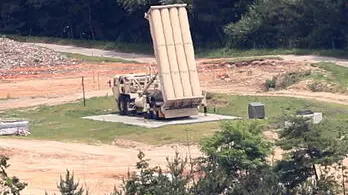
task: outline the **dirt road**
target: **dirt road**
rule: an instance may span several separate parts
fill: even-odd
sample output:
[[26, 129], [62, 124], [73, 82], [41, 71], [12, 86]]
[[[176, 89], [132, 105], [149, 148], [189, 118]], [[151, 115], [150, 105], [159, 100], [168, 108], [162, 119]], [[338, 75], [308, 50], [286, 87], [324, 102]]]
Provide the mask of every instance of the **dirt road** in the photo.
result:
[[303, 62], [317, 63], [318, 62], [332, 62], [342, 66], [348, 67], [348, 60], [346, 59], [342, 59], [330, 57], [326, 57], [310, 55], [299, 56], [295, 55], [278, 55], [278, 57], [282, 58], [285, 60], [292, 60], [300, 62], [302, 61]]
[[74, 46], [62, 45], [51, 44], [39, 43], [24, 43], [27, 44], [32, 44], [54, 50], [58, 52], [63, 52], [79, 54], [90, 56], [108, 57], [113, 58], [118, 58], [126, 60], [137, 61], [143, 63], [151, 63], [155, 62], [154, 58], [155, 57], [146, 55], [130, 53], [117, 52], [108, 50], [104, 50], [91, 48], [86, 48]]
[[[61, 96], [51, 97], [29, 97], [17, 98], [5, 100], [0, 100], [0, 111], [3, 110], [19, 108], [33, 107], [41, 105], [45, 105], [50, 106], [62, 104], [72, 102], [74, 102], [82, 98], [82, 97], [81, 93], [72, 93], [74, 94], [59, 95]], [[92, 91], [86, 92], [85, 96], [87, 99], [95, 97], [99, 97], [109, 95], [111, 95], [111, 90], [100, 90], [96, 91]]]
[[199, 148], [194, 146], [190, 146], [190, 150], [186, 147], [177, 145], [157, 146], [151, 146], [125, 141], [120, 141], [121, 145], [98, 145], [100, 146], [74, 143], [66, 143], [50, 141], [41, 141], [10, 139], [1, 139], [0, 144], [0, 155], [5, 154], [10, 157], [10, 162], [9, 174], [18, 176], [22, 181], [30, 183], [28, 187], [24, 192], [23, 195], [43, 195], [45, 191], [52, 192], [56, 191], [56, 186], [60, 175], [65, 173], [65, 169], [73, 170], [76, 178], [78, 178], [81, 184], [89, 186], [90, 194], [103, 195], [111, 193], [113, 189], [114, 185], [120, 185], [123, 177], [126, 177], [128, 169], [133, 170], [137, 161], [137, 156], [139, 149], [145, 153], [146, 157], [151, 159], [150, 163], [153, 167], [159, 165], [165, 169], [166, 163], [166, 157], [173, 157], [177, 150], [183, 158], [190, 154], [194, 157], [198, 157], [200, 154]]
[[[119, 58], [129, 60], [133, 60], [144, 63], [154, 63], [155, 61], [154, 57], [149, 55], [144, 55], [140, 54], [117, 52], [108, 50], [94, 49], [80, 47], [74, 46], [66, 46], [53, 44], [37, 43], [25, 43], [28, 44], [35, 44], [39, 46], [44, 47], [60, 52], [76, 53], [79, 54], [91, 56], [101, 56], [115, 58]], [[329, 62], [333, 62], [339, 65], [343, 66], [348, 67], [348, 59], [342, 59], [330, 57], [326, 57], [310, 55], [305, 55], [301, 56], [297, 55], [271, 55], [273, 56], [277, 56], [286, 60], [291, 60], [299, 62], [303, 62], [303, 61], [315, 63], [324, 61]], [[197, 60], [205, 60], [204, 58]]]

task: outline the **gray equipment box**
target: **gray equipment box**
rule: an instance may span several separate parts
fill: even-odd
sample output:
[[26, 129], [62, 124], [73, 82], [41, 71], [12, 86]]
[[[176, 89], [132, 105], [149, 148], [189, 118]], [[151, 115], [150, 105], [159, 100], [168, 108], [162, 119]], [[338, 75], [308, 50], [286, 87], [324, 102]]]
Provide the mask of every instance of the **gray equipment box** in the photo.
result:
[[248, 110], [249, 118], [252, 119], [265, 119], [265, 111], [264, 104], [263, 104], [259, 102], [252, 102], [254, 103], [249, 103]]

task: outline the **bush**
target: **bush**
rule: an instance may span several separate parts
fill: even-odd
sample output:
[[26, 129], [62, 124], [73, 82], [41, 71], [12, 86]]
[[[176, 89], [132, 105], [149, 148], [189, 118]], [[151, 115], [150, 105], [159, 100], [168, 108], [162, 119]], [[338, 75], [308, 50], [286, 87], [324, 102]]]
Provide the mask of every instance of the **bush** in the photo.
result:
[[[75, 182], [74, 175], [74, 173], [69, 173], [71, 172], [67, 170], [65, 175], [65, 179], [64, 180], [62, 176], [60, 176], [60, 181], [58, 186], [56, 187], [58, 188], [61, 195], [88, 195], [88, 190], [86, 190], [82, 187], [80, 186], [79, 182]], [[45, 195], [48, 195], [46, 192]], [[55, 193], [54, 195], [56, 195]]]
[[9, 158], [4, 156], [0, 156], [0, 194], [9, 195], [19, 195], [22, 190], [24, 190], [27, 185], [27, 183], [21, 182], [20, 181], [17, 177], [13, 176], [14, 177], [9, 177], [6, 172], [6, 170], [10, 165], [6, 162], [10, 159]]
[[269, 79], [266, 80], [265, 85], [265, 90], [268, 91], [270, 89], [275, 89], [276, 87], [276, 77], [273, 77], [271, 80]]
[[333, 93], [337, 92], [341, 92], [343, 93], [347, 91], [346, 89], [342, 87], [337, 85], [338, 84], [317, 81], [316, 81], [307, 85], [307, 86], [311, 91], [316, 92], [329, 92]]
[[213, 93], [207, 92], [206, 97], [207, 100], [213, 99], [214, 95]]
[[281, 89], [285, 89], [290, 86], [295, 84], [304, 78], [310, 75], [312, 73], [309, 71], [304, 71], [302, 72], [294, 72], [286, 73], [277, 78], [276, 88]]
[[183, 195], [190, 195], [190, 188], [186, 186], [192, 181], [191, 177], [192, 173], [186, 175], [184, 172], [187, 165], [187, 159], [181, 159], [177, 152], [172, 162], [167, 158], [169, 172], [168, 174], [164, 173], [160, 167], [151, 168], [148, 162], [149, 160], [145, 159], [145, 154], [140, 151], [138, 155], [139, 160], [136, 165], [136, 167], [140, 174], [134, 173], [128, 173], [128, 178], [124, 181], [123, 186], [123, 190], [119, 192], [115, 189], [112, 195], [131, 194], [143, 194], [160, 195], [164, 194]]
[[295, 72], [285, 73], [283, 74], [272, 78], [272, 80], [266, 80], [265, 85], [265, 90], [267, 91], [272, 88], [277, 89], [275, 90], [285, 89], [290, 86], [295, 84], [308, 76], [312, 74], [311, 73], [310, 71], [303, 71], [299, 72]]

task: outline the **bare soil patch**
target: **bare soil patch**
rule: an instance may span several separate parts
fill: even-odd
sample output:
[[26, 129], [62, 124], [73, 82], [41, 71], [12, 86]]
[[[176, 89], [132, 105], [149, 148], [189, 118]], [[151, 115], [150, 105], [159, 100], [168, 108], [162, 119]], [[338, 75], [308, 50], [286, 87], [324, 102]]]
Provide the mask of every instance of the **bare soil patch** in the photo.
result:
[[8, 70], [8, 74], [0, 78], [0, 98], [4, 98], [8, 97], [12, 98], [25, 97], [38, 97], [36, 96], [54, 97], [81, 91], [81, 78], [84, 77], [86, 91], [99, 90], [108, 88], [109, 86], [107, 82], [111, 79], [114, 74], [145, 72], [147, 69], [145, 65], [137, 64], [128, 64], [107, 63], [103, 64], [83, 64], [67, 66], [62, 66], [34, 68], [21, 68], [19, 69], [15, 68]]
[[[204, 64], [199, 66], [201, 75], [200, 76], [203, 86], [216, 87], [224, 86], [228, 89], [234, 89], [253, 92], [258, 92], [264, 91], [264, 84], [267, 79], [271, 79], [275, 76], [278, 76], [287, 72], [291, 72], [308, 71], [314, 69], [314, 67], [309, 66], [304, 63], [298, 63], [293, 61], [289, 61], [273, 59], [269, 60], [265, 59], [266, 60], [259, 60], [244, 62], [231, 63], [225, 62], [221, 62], [217, 64]], [[213, 77], [209, 77], [209, 75], [213, 75]]]
[[[108, 83], [115, 74], [138, 73], [146, 73], [150, 64], [133, 64], [111, 63], [88, 64], [83, 63], [75, 65], [62, 65], [42, 67], [11, 68], [9, 72], [0, 78], [0, 110], [5, 109], [46, 104], [53, 105], [76, 100], [82, 98], [82, 88], [81, 81], [83, 75], [87, 97], [103, 96], [113, 94]], [[232, 63], [220, 59], [219, 63], [213, 64], [205, 64], [203, 60], [198, 64], [198, 70], [202, 88], [209, 91], [214, 92], [245, 95], [290, 96], [311, 99], [315, 99], [330, 102], [347, 104], [348, 96], [343, 94], [323, 93], [315, 93], [308, 90], [306, 81], [294, 85], [287, 90], [264, 92], [264, 84], [266, 80], [287, 72], [312, 70], [316, 67], [307, 66], [305, 62], [301, 62], [289, 60], [267, 59]]]
[[73, 170], [76, 178], [79, 178], [80, 183], [88, 186], [91, 194], [102, 195], [111, 193], [115, 185], [118, 186], [122, 183], [122, 178], [126, 177], [128, 170], [133, 171], [137, 160], [138, 151], [141, 150], [145, 153], [146, 157], [151, 159], [150, 163], [153, 167], [159, 165], [164, 168], [166, 165], [166, 157], [172, 158], [177, 150], [184, 158], [190, 153], [192, 157], [198, 157], [200, 154], [199, 148], [194, 146], [190, 146], [190, 151], [187, 147], [180, 145], [152, 146], [134, 143], [139, 147], [134, 147], [133, 143], [127, 147], [114, 146], [110, 145], [90, 145], [74, 143], [66, 143], [50, 141], [39, 141], [12, 139], [1, 139], [0, 146], [0, 155], [8, 155], [10, 158], [10, 162], [9, 174], [18, 176], [22, 180], [30, 184], [23, 194], [27, 195], [32, 194], [44, 194], [45, 191], [50, 192], [57, 192], [56, 185], [59, 180], [59, 175], [64, 175], [66, 169]]

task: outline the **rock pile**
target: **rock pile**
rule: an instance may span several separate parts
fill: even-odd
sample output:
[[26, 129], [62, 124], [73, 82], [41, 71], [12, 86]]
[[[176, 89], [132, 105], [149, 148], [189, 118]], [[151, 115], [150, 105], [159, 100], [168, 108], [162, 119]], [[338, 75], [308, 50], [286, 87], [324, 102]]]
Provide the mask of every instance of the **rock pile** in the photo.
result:
[[0, 38], [0, 69], [22, 68], [31, 67], [53, 66], [60, 65], [65, 65], [74, 64], [71, 60], [60, 54], [52, 50], [37, 46], [32, 44], [28, 44], [19, 42], [6, 38]]
[[201, 72], [210, 71], [215, 69], [228, 68], [230, 69], [243, 67], [250, 66], [267, 66], [272, 65], [270, 66], [282, 65], [286, 65], [287, 63], [287, 62], [280, 60], [274, 59], [276, 60], [268, 59], [256, 59], [254, 60], [250, 60], [238, 62], [230, 62], [222, 61], [215, 63], [210, 64], [206, 64], [202, 66], [200, 66], [198, 71]]

